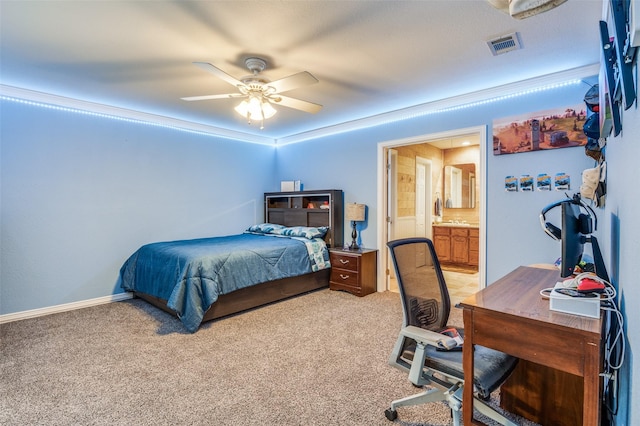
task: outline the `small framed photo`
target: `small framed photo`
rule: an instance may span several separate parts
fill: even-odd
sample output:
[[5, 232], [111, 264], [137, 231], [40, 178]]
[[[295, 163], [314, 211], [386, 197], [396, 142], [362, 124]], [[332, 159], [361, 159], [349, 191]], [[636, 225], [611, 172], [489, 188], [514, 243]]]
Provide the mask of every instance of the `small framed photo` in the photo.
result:
[[551, 176], [546, 173], [542, 173], [537, 175], [537, 177], [536, 186], [539, 191], [550, 191], [551, 189]]
[[517, 192], [518, 190], [518, 179], [514, 176], [506, 176], [505, 179], [505, 191], [510, 192]]
[[570, 176], [567, 174], [563, 172], [558, 172], [560, 173], [556, 173], [554, 182], [555, 190], [560, 191], [566, 190], [570, 190]]
[[533, 191], [534, 187], [534, 180], [532, 176], [528, 175], [522, 175], [520, 178], [520, 187], [521, 191]]

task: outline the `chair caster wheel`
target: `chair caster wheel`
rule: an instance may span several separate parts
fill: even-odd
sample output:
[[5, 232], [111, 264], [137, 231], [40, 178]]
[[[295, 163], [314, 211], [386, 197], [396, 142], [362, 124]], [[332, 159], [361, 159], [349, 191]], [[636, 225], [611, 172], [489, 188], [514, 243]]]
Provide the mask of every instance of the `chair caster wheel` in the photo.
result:
[[385, 411], [385, 415], [388, 420], [393, 421], [397, 419], [397, 412], [396, 410], [388, 409], [386, 410]]

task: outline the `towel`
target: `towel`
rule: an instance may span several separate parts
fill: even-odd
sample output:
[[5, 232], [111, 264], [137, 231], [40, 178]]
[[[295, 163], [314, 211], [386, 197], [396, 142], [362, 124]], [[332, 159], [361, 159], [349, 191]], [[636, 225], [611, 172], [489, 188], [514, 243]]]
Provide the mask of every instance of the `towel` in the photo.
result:
[[435, 203], [435, 216], [442, 216], [442, 202], [440, 198], [438, 197], [437, 196]]

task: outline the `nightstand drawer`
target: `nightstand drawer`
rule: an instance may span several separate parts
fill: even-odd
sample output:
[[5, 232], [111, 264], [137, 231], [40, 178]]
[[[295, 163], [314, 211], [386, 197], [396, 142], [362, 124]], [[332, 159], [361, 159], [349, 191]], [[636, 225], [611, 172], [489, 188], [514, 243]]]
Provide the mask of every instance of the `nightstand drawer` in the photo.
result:
[[354, 250], [335, 248], [331, 248], [330, 253], [331, 271], [329, 285], [331, 290], [339, 290], [346, 291], [361, 297], [374, 292], [377, 290], [377, 282], [376, 278], [377, 268], [377, 250], [362, 248]]
[[355, 287], [359, 287], [358, 272], [341, 269], [332, 267], [330, 281], [336, 283]]
[[360, 256], [350, 255], [334, 252], [330, 252], [330, 261], [332, 268], [337, 268], [358, 273], [359, 267]]

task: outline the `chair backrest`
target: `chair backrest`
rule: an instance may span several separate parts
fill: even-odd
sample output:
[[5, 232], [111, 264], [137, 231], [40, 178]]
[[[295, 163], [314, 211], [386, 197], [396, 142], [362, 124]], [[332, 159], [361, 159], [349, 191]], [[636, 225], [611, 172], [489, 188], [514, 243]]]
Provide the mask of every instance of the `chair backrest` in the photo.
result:
[[411, 325], [438, 332], [446, 327], [450, 311], [450, 300], [444, 277], [432, 241], [426, 238], [408, 238], [391, 241], [387, 243], [394, 266], [403, 308], [404, 318], [404, 326]]

